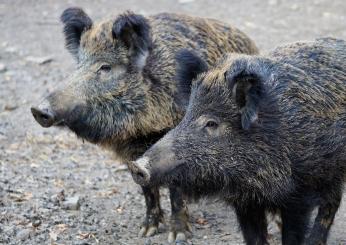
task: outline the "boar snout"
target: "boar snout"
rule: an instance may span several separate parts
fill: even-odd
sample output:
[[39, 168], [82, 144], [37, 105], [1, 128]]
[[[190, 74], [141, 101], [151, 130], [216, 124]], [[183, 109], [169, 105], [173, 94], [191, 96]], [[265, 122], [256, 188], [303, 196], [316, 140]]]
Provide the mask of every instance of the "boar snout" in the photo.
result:
[[143, 156], [135, 161], [130, 162], [128, 166], [131, 172], [136, 183], [145, 186], [159, 185], [163, 179], [183, 163], [183, 161], [177, 159], [175, 154], [173, 150], [173, 139], [172, 134], [169, 133], [163, 137], [163, 138], [153, 145], [151, 149], [146, 152]]
[[145, 157], [142, 157], [135, 161], [129, 163], [128, 166], [136, 183], [142, 186], [145, 186], [149, 184], [150, 182], [150, 177], [151, 179], [150, 173], [147, 167], [147, 166], [149, 162], [149, 158]]
[[56, 123], [56, 116], [50, 105], [48, 101], [44, 100], [41, 104], [37, 105], [39, 106], [31, 107], [31, 111], [33, 116], [38, 123], [43, 127], [50, 127]]

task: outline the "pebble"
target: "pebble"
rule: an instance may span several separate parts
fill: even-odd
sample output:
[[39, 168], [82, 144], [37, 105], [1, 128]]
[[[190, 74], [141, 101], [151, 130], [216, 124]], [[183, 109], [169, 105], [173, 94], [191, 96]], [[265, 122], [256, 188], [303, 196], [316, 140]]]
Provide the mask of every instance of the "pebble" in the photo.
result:
[[2, 227], [2, 232], [4, 233], [0, 233], [1, 234], [6, 234], [10, 236], [13, 236], [15, 234], [16, 230], [14, 225], [6, 225]]
[[18, 107], [18, 105], [14, 104], [7, 104], [4, 106], [4, 110], [7, 111], [12, 111], [17, 109]]
[[245, 21], [244, 23], [246, 27], [251, 28], [257, 28], [257, 25], [254, 23], [249, 21]]
[[17, 238], [22, 241], [26, 240], [26, 239], [30, 238], [31, 234], [32, 233], [30, 229], [24, 229], [22, 230], [17, 233]]
[[50, 201], [54, 203], [56, 205], [57, 205], [61, 202], [65, 200], [65, 195], [64, 190], [59, 191], [57, 194], [55, 194], [50, 197]]
[[195, 1], [196, 0], [179, 0], [177, 1], [181, 4], [191, 3]]
[[152, 243], [150, 238], [148, 238], [147, 240], [146, 238], [144, 245], [151, 245]]
[[19, 50], [15, 47], [7, 47], [5, 50], [5, 52], [12, 53], [17, 53], [18, 51]]
[[37, 227], [41, 225], [41, 220], [38, 218], [34, 218], [32, 221], [32, 225], [33, 227]]
[[196, 213], [196, 217], [197, 216], [201, 218], [205, 218], [204, 212], [202, 211], [197, 211]]
[[298, 10], [299, 8], [300, 7], [296, 4], [294, 4], [290, 6], [291, 10]]
[[0, 73], [7, 71], [7, 67], [2, 63], [0, 63]]
[[37, 63], [35, 64], [43, 65], [49, 63], [53, 61], [53, 58], [49, 56], [43, 57], [39, 57], [29, 56], [25, 58], [27, 59], [26, 60], [30, 62]]
[[73, 197], [69, 197], [65, 199], [66, 200], [62, 202], [62, 208], [68, 210], [78, 210], [80, 207], [80, 200], [79, 196], [75, 196]]
[[273, 6], [278, 4], [278, 0], [269, 0], [268, 3], [269, 5]]

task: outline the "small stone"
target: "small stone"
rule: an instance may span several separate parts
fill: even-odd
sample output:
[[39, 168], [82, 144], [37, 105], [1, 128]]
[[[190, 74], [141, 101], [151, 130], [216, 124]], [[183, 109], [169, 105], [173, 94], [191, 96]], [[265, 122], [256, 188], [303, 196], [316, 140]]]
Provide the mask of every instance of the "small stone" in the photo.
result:
[[33, 227], [37, 227], [41, 225], [42, 222], [41, 221], [39, 218], [34, 218], [32, 221], [32, 225]]
[[6, 66], [2, 63], [0, 63], [0, 73], [7, 71], [7, 70]]
[[256, 28], [257, 28], [257, 27], [255, 23], [249, 21], [245, 21], [245, 23], [244, 23], [246, 27], [250, 28], [254, 28], [252, 29]]
[[79, 196], [73, 196], [75, 197], [71, 197], [64, 199], [66, 200], [62, 202], [62, 208], [66, 209], [67, 210], [78, 210], [80, 207], [80, 200]]
[[32, 62], [37, 64], [42, 65], [49, 63], [53, 61], [53, 58], [49, 56], [45, 57], [40, 57], [28, 56], [26, 59], [27, 61]]
[[22, 230], [17, 233], [17, 238], [22, 241], [26, 240], [26, 239], [30, 238], [31, 234], [32, 233], [30, 229], [24, 229]]
[[278, 4], [278, 1], [276, 0], [269, 0], [268, 3], [269, 5], [273, 6]]
[[196, 213], [196, 217], [197, 216], [201, 218], [205, 218], [205, 216], [203, 212], [201, 211], [197, 211]]
[[323, 12], [323, 17], [328, 18], [332, 15], [331, 14], [330, 12]]
[[59, 191], [58, 193], [51, 196], [50, 199], [55, 205], [57, 205], [61, 202], [65, 200], [65, 195], [64, 190]]
[[194, 0], [179, 0], [178, 1], [180, 4], [184, 4], [194, 2]]
[[7, 47], [5, 50], [5, 52], [12, 53], [17, 53], [18, 51], [19, 50], [15, 47]]
[[[7, 135], [6, 137], [1, 131], [0, 134], [0, 140], [6, 140], [7, 139]], [[0, 207], [2, 204], [2, 202], [0, 202]]]
[[57, 241], [58, 237], [58, 235], [57, 231], [52, 230], [54, 231], [50, 231], [49, 236], [52, 241]]
[[17, 109], [18, 107], [18, 105], [14, 104], [10, 104], [12, 105], [8, 104], [4, 106], [4, 110], [7, 111], [12, 111]]
[[300, 7], [296, 4], [292, 4], [294, 5], [291, 5], [290, 9], [291, 7], [291, 10], [298, 10], [299, 8]]
[[4, 234], [3, 233], [10, 235], [8, 236], [14, 236], [16, 231], [16, 229], [14, 225], [7, 225], [9, 226], [4, 226], [2, 227], [3, 231], [1, 232], [4, 232], [0, 234]]
[[120, 172], [123, 171], [127, 171], [128, 169], [127, 165], [123, 164], [125, 165], [116, 166], [118, 167], [115, 169], [114, 168], [114, 173]]

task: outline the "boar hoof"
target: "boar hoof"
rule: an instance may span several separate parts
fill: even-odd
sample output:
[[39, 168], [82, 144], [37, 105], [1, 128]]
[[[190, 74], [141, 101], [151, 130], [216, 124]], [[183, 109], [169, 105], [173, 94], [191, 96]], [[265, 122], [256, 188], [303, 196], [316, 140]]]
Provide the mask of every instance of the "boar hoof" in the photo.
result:
[[168, 242], [171, 243], [175, 242], [176, 245], [182, 245], [186, 244], [186, 242], [187, 238], [186, 233], [191, 233], [191, 231], [189, 230], [185, 233], [181, 231], [180, 232], [170, 231], [168, 237]]
[[152, 212], [152, 213], [147, 215], [143, 223], [142, 223], [140, 231], [138, 235], [140, 237], [149, 237], [154, 235], [158, 233], [158, 229], [160, 221], [162, 224], [164, 221], [164, 215], [161, 209], [159, 208], [157, 212]]
[[139, 237], [149, 237], [154, 235], [158, 233], [158, 226], [152, 225], [150, 227], [146, 226], [142, 227], [139, 233]]
[[175, 240], [175, 243], [181, 245], [185, 244], [186, 240], [187, 240], [187, 236], [191, 235], [192, 231], [192, 229], [191, 225], [188, 221], [188, 217], [187, 212], [181, 212], [180, 215], [178, 214], [172, 216], [171, 221], [171, 226], [170, 231], [168, 237], [168, 242], [172, 244]]
[[176, 237], [175, 244], [176, 245], [188, 245], [186, 239], [186, 235], [184, 233], [180, 232], [179, 232]]

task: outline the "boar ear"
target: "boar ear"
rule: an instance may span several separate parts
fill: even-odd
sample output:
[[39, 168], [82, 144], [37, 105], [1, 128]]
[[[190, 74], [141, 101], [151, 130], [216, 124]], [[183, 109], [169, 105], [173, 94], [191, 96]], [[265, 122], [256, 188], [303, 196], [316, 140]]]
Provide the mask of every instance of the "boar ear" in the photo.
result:
[[226, 80], [228, 83], [229, 88], [232, 92], [232, 96], [240, 110], [241, 116], [241, 120], [242, 128], [246, 130], [250, 128], [253, 123], [258, 119], [258, 111], [260, 103], [264, 93], [264, 89], [262, 77], [255, 73], [249, 73], [245, 70], [238, 72], [231, 72], [229, 71], [225, 73]]
[[185, 100], [188, 100], [189, 96], [191, 92], [191, 85], [193, 80], [196, 79], [199, 74], [207, 71], [208, 65], [199, 55], [192, 51], [186, 49], [182, 49], [176, 54], [175, 58], [177, 65], [176, 72], [176, 76], [175, 80], [177, 81], [178, 91], [179, 95]]
[[[138, 62], [144, 63], [141, 58], [146, 58], [148, 52], [151, 48], [151, 44], [150, 27], [147, 20], [141, 15], [138, 15], [131, 12], [127, 12], [117, 18], [113, 24], [112, 31], [113, 37], [122, 41], [125, 45], [130, 51], [132, 56], [136, 57]], [[139, 64], [139, 66], [144, 66], [144, 64]]]
[[197, 78], [197, 76], [201, 73], [206, 72], [208, 69], [208, 64], [197, 54], [193, 51], [186, 49], [182, 49], [178, 51], [178, 52], [175, 56], [176, 64], [177, 62], [176, 77], [175, 79], [178, 83], [178, 85], [186, 90], [188, 94], [190, 94], [191, 86], [192, 81]]
[[68, 8], [62, 13], [61, 18], [60, 18], [64, 25], [64, 30], [66, 47], [70, 52], [70, 53], [76, 57], [77, 57], [81, 36], [84, 31], [91, 28], [92, 24], [92, 21], [88, 16], [82, 9], [78, 8]]

